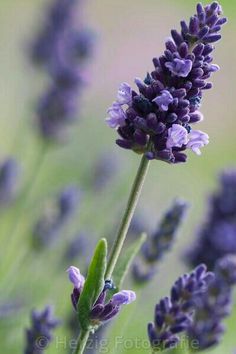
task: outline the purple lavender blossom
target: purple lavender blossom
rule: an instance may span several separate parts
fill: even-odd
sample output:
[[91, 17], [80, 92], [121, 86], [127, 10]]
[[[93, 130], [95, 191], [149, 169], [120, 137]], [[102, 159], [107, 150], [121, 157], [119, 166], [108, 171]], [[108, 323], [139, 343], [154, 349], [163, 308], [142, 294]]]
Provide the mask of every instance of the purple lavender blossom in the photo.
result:
[[[199, 110], [204, 90], [210, 89], [213, 85], [207, 81], [213, 72], [218, 71], [219, 67], [212, 63], [212, 53], [214, 49], [212, 44], [221, 38], [219, 32], [226, 19], [221, 17], [222, 11], [221, 7], [217, 2], [213, 3], [204, 7], [198, 3], [197, 12], [190, 20], [188, 25], [185, 21], [181, 21], [181, 32], [171, 31], [171, 39], [167, 39], [165, 53], [158, 58], [153, 59], [155, 69], [142, 80], [136, 77], [135, 82], [138, 88], [138, 92], [132, 90], [132, 100], [129, 101], [131, 88], [126, 86], [122, 98], [118, 92], [118, 99], [108, 111], [109, 115], [107, 122], [110, 127], [116, 129], [120, 137], [116, 142], [119, 147], [145, 154], [148, 159], [157, 159], [172, 163], [186, 162], [187, 157], [184, 151], [189, 149], [200, 156], [200, 148], [208, 144], [209, 138], [207, 134], [197, 130], [192, 130], [191, 124], [201, 121], [203, 117]], [[128, 107], [123, 107], [124, 102]]]
[[173, 101], [173, 97], [168, 90], [164, 90], [160, 93], [162, 94], [158, 96], [152, 101], [155, 102], [158, 106], [160, 111], [164, 111], [162, 112], [168, 111], [169, 106]]
[[[131, 303], [136, 300], [136, 295], [133, 291], [129, 290], [123, 290], [114, 294], [113, 295], [110, 300], [106, 301], [107, 297], [107, 293], [111, 290], [110, 282], [104, 282], [104, 286], [103, 290], [94, 304], [91, 310], [90, 314], [91, 322], [94, 326], [98, 326], [111, 319], [118, 314], [120, 310], [122, 305], [126, 305]], [[74, 284], [73, 292], [71, 295], [72, 304], [76, 311], [80, 296], [83, 289], [83, 283], [84, 279], [81, 275], [79, 269], [75, 267], [70, 267], [68, 272], [70, 281]]]
[[123, 291], [116, 293], [117, 294], [113, 295], [112, 300], [114, 304], [119, 306], [125, 304], [129, 304], [136, 300], [136, 295], [133, 291], [121, 290]]
[[117, 128], [117, 127], [125, 125], [125, 121], [126, 117], [124, 112], [121, 106], [118, 102], [114, 102], [113, 104], [108, 110], [109, 117], [106, 120], [108, 125], [112, 128]]
[[32, 47], [32, 59], [35, 64], [40, 64], [49, 73], [51, 80], [49, 87], [44, 95], [39, 101], [37, 109], [37, 121], [42, 138], [54, 141], [63, 140], [67, 129], [76, 118], [78, 109], [78, 99], [85, 82], [84, 66], [87, 60], [91, 55], [91, 49], [93, 45], [92, 35], [90, 31], [79, 27], [75, 22], [75, 18], [76, 8], [79, 1], [75, 0], [54, 0], [48, 11], [48, 15], [42, 30]]
[[189, 274], [185, 274], [176, 281], [171, 290], [171, 296], [162, 299], [156, 306], [154, 316], [154, 323], [148, 323], [148, 334], [151, 345], [154, 351], [163, 350], [176, 347], [180, 339], [179, 334], [188, 330], [193, 321], [193, 315], [196, 308], [196, 301], [201, 295], [207, 291], [209, 285], [214, 277], [213, 273], [207, 273], [205, 265], [199, 265], [196, 269]]
[[31, 318], [31, 328], [26, 330], [26, 346], [23, 354], [43, 354], [46, 349], [53, 338], [52, 335], [53, 330], [60, 324], [59, 320], [54, 318], [52, 308], [48, 305], [42, 312], [32, 311]]
[[105, 152], [107, 153], [102, 153], [96, 160], [92, 168], [91, 176], [92, 178], [91, 182], [93, 186], [96, 191], [102, 191], [113, 179], [117, 173], [119, 169], [119, 160], [116, 155], [110, 152], [109, 153]]
[[228, 255], [217, 261], [215, 269], [215, 278], [210, 283], [207, 291], [196, 299], [196, 309], [193, 323], [188, 327], [188, 337], [198, 343], [198, 352], [213, 347], [221, 342], [225, 329], [223, 322], [224, 319], [229, 316], [232, 310], [232, 290], [236, 283], [236, 255]]
[[41, 133], [44, 137], [49, 137], [61, 140], [64, 136], [64, 131], [67, 126], [65, 126], [66, 121], [69, 124], [74, 121], [75, 115], [76, 106], [75, 97], [68, 92], [58, 89], [54, 84], [45, 93], [41, 98], [38, 103], [37, 108], [37, 112], [38, 122]]
[[18, 299], [8, 299], [8, 300], [4, 302], [2, 301], [0, 304], [0, 320], [3, 320], [9, 317], [13, 317], [17, 314], [22, 310], [24, 306], [24, 302], [22, 300]]
[[236, 170], [234, 169], [224, 170], [220, 175], [220, 185], [217, 191], [210, 197], [208, 205], [208, 214], [204, 223], [200, 227], [195, 244], [192, 247], [188, 255], [188, 260], [192, 267], [201, 262], [206, 263], [210, 269], [214, 269], [216, 263], [219, 258], [232, 253], [236, 254]]
[[170, 71], [174, 76], [183, 77], [187, 77], [191, 71], [192, 70], [193, 62], [189, 59], [181, 59], [175, 58], [174, 60], [170, 62], [166, 62], [165, 65]]
[[168, 136], [166, 144], [166, 146], [168, 149], [174, 147], [182, 147], [182, 146], [187, 144], [188, 142], [188, 134], [186, 129], [182, 126], [178, 124], [173, 124], [171, 128], [168, 129]]
[[51, 207], [51, 208], [46, 210], [36, 224], [33, 231], [34, 239], [34, 244], [36, 248], [41, 248], [52, 245], [62, 230], [68, 222], [74, 215], [78, 208], [81, 195], [81, 192], [78, 187], [71, 185], [62, 189], [57, 196], [55, 201]]
[[186, 202], [180, 200], [176, 200], [171, 206], [169, 210], [165, 213], [158, 226], [156, 231], [149, 237], [142, 247], [141, 252], [133, 267], [133, 277], [136, 282], [145, 282], [151, 279], [156, 273], [156, 269], [160, 261], [165, 254], [170, 249], [172, 245], [178, 230], [184, 218], [188, 206]]
[[84, 255], [88, 256], [88, 251], [90, 248], [90, 240], [94, 239], [92, 235], [89, 233], [84, 231], [75, 235], [73, 239], [69, 242], [67, 248], [65, 252], [65, 260], [70, 261], [81, 256], [85, 257], [84, 256]]
[[17, 161], [13, 158], [9, 158], [7, 159], [1, 163], [0, 168], [0, 206], [4, 206], [11, 202], [16, 196], [18, 188], [19, 182], [19, 174], [20, 170]]
[[83, 276], [81, 274], [79, 270], [79, 269], [74, 266], [70, 266], [67, 271], [68, 273], [69, 280], [70, 280], [76, 289], [82, 289], [84, 285], [85, 280]]
[[132, 90], [130, 86], [126, 83], [122, 83], [119, 88], [117, 96], [117, 102], [122, 105], [125, 104], [129, 105], [131, 103], [132, 99]]
[[189, 140], [187, 144], [187, 147], [191, 149], [192, 151], [198, 155], [202, 155], [201, 154], [200, 148], [201, 148], [209, 143], [209, 136], [205, 133], [201, 131], [197, 130], [191, 130], [190, 134], [189, 135]]
[[135, 213], [132, 219], [129, 229], [129, 237], [127, 238], [127, 242], [129, 242], [130, 238], [133, 239], [139, 238], [141, 234], [145, 232], [148, 233], [150, 230], [150, 226], [148, 221], [144, 215], [141, 211], [139, 211]]

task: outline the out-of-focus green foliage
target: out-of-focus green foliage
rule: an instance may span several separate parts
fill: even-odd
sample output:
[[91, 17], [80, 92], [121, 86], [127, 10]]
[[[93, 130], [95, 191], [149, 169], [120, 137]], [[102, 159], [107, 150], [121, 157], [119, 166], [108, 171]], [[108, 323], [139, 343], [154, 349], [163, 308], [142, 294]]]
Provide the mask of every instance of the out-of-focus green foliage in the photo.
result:
[[[34, 1], [28, 0], [11, 1], [1, 0], [0, 5], [0, 53], [1, 58], [0, 73], [0, 159], [12, 154], [18, 159], [24, 172], [22, 186], [33, 176], [35, 181], [22, 217], [16, 222], [16, 213], [13, 205], [1, 210], [0, 237], [1, 278], [0, 283], [0, 305], [18, 299], [22, 304], [21, 310], [13, 316], [0, 319], [1, 354], [23, 353], [24, 330], [29, 324], [29, 313], [32, 308], [41, 308], [50, 303], [54, 304], [56, 315], [65, 321], [55, 334], [55, 341], [47, 350], [48, 354], [69, 353], [71, 334], [66, 324], [71, 309], [70, 296], [71, 288], [65, 272], [70, 264], [64, 257], [65, 249], [75, 233], [81, 230], [88, 230], [95, 235], [94, 240], [89, 240], [92, 248], [101, 235], [108, 235], [110, 248], [114, 235], [114, 229], [118, 222], [139, 162], [139, 156], [116, 147], [114, 141], [117, 135], [105, 126], [104, 121], [107, 108], [114, 99], [118, 84], [123, 81], [132, 83], [135, 76], [143, 77], [152, 67], [151, 58], [161, 53], [164, 47], [164, 41], [173, 27], [179, 28], [179, 20], [187, 18], [194, 12], [195, 1], [122, 0], [118, 1], [105, 0], [88, 1], [85, 15], [99, 36], [95, 56], [88, 70], [90, 81], [85, 91], [81, 113], [81, 121], [74, 128], [67, 143], [51, 149], [46, 155], [39, 172], [37, 162], [42, 149], [35, 125], [34, 103], [43, 91], [47, 79], [32, 68], [28, 56], [29, 44], [37, 28], [47, 0]], [[183, 260], [186, 248], [191, 244], [198, 223], [202, 221], [206, 210], [206, 197], [216, 185], [218, 171], [223, 168], [236, 165], [235, 150], [236, 113], [235, 104], [236, 52], [235, 47], [235, 25], [236, 2], [231, 0], [221, 0], [230, 22], [225, 26], [222, 40], [216, 49], [215, 62], [220, 64], [222, 70], [214, 77], [214, 89], [205, 95], [203, 106], [205, 121], [200, 128], [210, 134], [210, 145], [204, 149], [201, 159], [191, 155], [188, 164], [181, 166], [170, 166], [156, 162], [152, 164], [138, 208], [151, 227], [155, 227], [157, 220], [173, 197], [179, 196], [191, 202], [192, 209], [173, 250], [165, 260], [153, 282], [138, 292], [137, 303], [123, 309], [107, 330], [107, 338], [111, 342], [120, 335], [127, 347], [118, 346], [114, 353], [125, 354], [149, 353], [146, 349], [133, 346], [132, 337], [147, 341], [146, 326], [153, 316], [154, 306], [161, 296], [168, 294], [170, 286], [177, 276], [186, 270]], [[56, 245], [40, 252], [32, 251], [32, 229], [45, 205], [45, 200], [49, 199], [66, 183], [76, 183], [85, 191], [80, 210], [71, 223], [60, 236]], [[105, 190], [94, 193], [88, 183], [94, 162], [102, 151], [108, 151], [120, 156], [121, 164], [112, 184]], [[211, 352], [215, 354], [231, 354], [236, 346], [235, 332], [236, 314], [235, 310], [227, 324], [228, 330], [221, 345]], [[79, 268], [86, 266], [84, 257], [80, 256], [75, 263]], [[11, 234], [13, 226], [16, 230]]]

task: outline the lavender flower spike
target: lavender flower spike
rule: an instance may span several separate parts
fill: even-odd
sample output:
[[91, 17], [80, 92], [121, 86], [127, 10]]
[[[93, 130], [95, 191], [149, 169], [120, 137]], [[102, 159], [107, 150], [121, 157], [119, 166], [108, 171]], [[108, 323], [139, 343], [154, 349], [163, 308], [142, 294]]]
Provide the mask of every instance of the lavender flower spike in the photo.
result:
[[155, 275], [157, 266], [162, 258], [170, 249], [173, 243], [178, 230], [185, 216], [188, 205], [185, 201], [179, 200], [175, 200], [168, 211], [164, 215], [156, 230], [147, 240], [144, 244], [141, 250], [141, 253], [133, 267], [133, 276], [135, 281], [139, 283], [148, 281]]
[[[104, 284], [103, 290], [96, 301], [93, 305], [90, 312], [91, 324], [92, 326], [97, 327], [101, 324], [110, 320], [119, 313], [120, 309], [122, 305], [127, 305], [131, 303], [136, 300], [136, 293], [130, 290], [123, 290], [115, 294], [107, 301], [107, 293], [113, 289], [109, 281], [105, 281]], [[71, 297], [72, 305], [77, 312], [77, 307], [81, 293], [83, 289], [84, 283], [84, 277], [80, 273], [79, 269], [71, 265], [67, 271], [69, 276], [70, 281], [73, 283], [74, 287]]]
[[17, 192], [19, 183], [19, 179], [20, 171], [17, 161], [13, 158], [12, 157], [8, 158], [0, 164], [0, 206], [4, 206], [8, 204], [13, 200], [15, 199]]
[[47, 349], [49, 344], [52, 340], [52, 332], [60, 323], [60, 321], [54, 318], [52, 308], [48, 305], [42, 312], [32, 311], [31, 318], [31, 328], [26, 330], [26, 346], [23, 354], [41, 354]]
[[193, 321], [193, 316], [196, 309], [196, 301], [208, 288], [209, 284], [214, 277], [212, 273], [207, 272], [205, 265], [201, 265], [189, 274], [185, 274], [177, 280], [171, 290], [171, 296], [164, 298], [156, 305], [154, 317], [154, 323], [148, 323], [148, 334], [151, 345], [154, 351], [158, 351], [173, 348], [177, 345], [180, 339], [178, 334], [185, 332], [189, 328]]
[[68, 222], [74, 215], [78, 208], [81, 192], [79, 188], [72, 185], [70, 185], [63, 188], [56, 197], [56, 200], [52, 202], [51, 208], [44, 211], [42, 215], [34, 227], [34, 231], [33, 233], [34, 239], [34, 243], [35, 247], [40, 249], [46, 246], [50, 246], [55, 241], [62, 230]]
[[[209, 143], [208, 135], [198, 130], [192, 130], [191, 125], [202, 120], [202, 115], [199, 110], [204, 91], [209, 89], [213, 86], [208, 80], [214, 72], [218, 71], [219, 67], [212, 63], [212, 53], [214, 49], [212, 44], [221, 38], [220, 32], [222, 25], [226, 22], [226, 18], [222, 17], [222, 8], [216, 1], [210, 5], [204, 6], [198, 4], [196, 14], [190, 20], [188, 24], [181, 20], [181, 32], [171, 30], [171, 38], [166, 41], [163, 55], [153, 59], [154, 70], [146, 76], [144, 80], [136, 78], [137, 90], [133, 90], [128, 86], [124, 86], [115, 104], [120, 108], [110, 109], [111, 116], [107, 121], [109, 126], [117, 129], [119, 137], [116, 141], [117, 145], [123, 148], [131, 150], [139, 154], [144, 154], [149, 159], [156, 159], [171, 163], [178, 163], [187, 161], [186, 150], [190, 149], [200, 156], [200, 148]], [[123, 104], [129, 104], [123, 110]]]
[[219, 187], [210, 197], [208, 204], [208, 212], [206, 218], [199, 228], [196, 240], [188, 253], [188, 261], [191, 266], [195, 266], [200, 262], [204, 262], [210, 269], [214, 269], [216, 264], [217, 260], [228, 254], [236, 254], [236, 168], [228, 169], [222, 172], [219, 177]]
[[210, 283], [207, 291], [198, 298], [196, 302], [196, 310], [193, 323], [188, 327], [188, 337], [193, 340], [198, 344], [198, 352], [213, 347], [221, 342], [225, 329], [223, 322], [224, 319], [229, 316], [232, 310], [232, 291], [236, 284], [236, 255], [228, 255], [217, 261], [215, 269], [215, 278]]
[[64, 140], [67, 129], [77, 116], [77, 103], [85, 81], [84, 65], [89, 57], [91, 56], [92, 38], [90, 31], [81, 27], [76, 17], [78, 4], [82, 6], [81, 1], [67, 0], [52, 0], [52, 5], [49, 7], [46, 18], [41, 31], [33, 44], [32, 53], [31, 57], [34, 64], [42, 66], [50, 76], [51, 82], [45, 93], [39, 101], [37, 108], [37, 121], [41, 135], [45, 139], [49, 139], [55, 141], [60, 140]]

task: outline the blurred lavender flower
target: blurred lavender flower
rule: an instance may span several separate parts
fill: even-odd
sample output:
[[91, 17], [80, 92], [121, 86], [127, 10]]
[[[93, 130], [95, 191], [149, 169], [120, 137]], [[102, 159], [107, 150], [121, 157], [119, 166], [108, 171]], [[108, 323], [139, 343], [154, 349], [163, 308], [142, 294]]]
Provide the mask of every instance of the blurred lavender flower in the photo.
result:
[[40, 354], [44, 352], [52, 340], [52, 333], [55, 328], [60, 324], [59, 320], [54, 318], [52, 308], [48, 305], [42, 312], [32, 311], [31, 318], [31, 328], [26, 330], [26, 346], [24, 352], [26, 354]]
[[196, 269], [189, 274], [185, 274], [177, 280], [171, 290], [171, 296], [164, 298], [156, 305], [154, 317], [154, 323], [148, 323], [148, 334], [151, 345], [154, 351], [158, 351], [173, 348], [176, 346], [180, 339], [178, 335], [179, 334], [187, 330], [190, 326], [193, 320], [193, 315], [196, 308], [196, 302], [199, 296], [206, 292], [210, 282], [211, 282], [214, 277], [213, 273], [207, 272], [205, 265], [199, 265]]
[[93, 168], [91, 172], [92, 178], [92, 184], [95, 189], [97, 191], [105, 188], [109, 183], [117, 172], [118, 170], [118, 166], [119, 162], [117, 158], [114, 154], [109, 153], [105, 153], [100, 156], [95, 163]]
[[212, 53], [214, 49], [213, 43], [222, 38], [219, 33], [222, 25], [226, 22], [226, 18], [221, 17], [222, 9], [218, 2], [214, 2], [204, 7], [200, 4], [197, 5], [197, 13], [191, 18], [188, 25], [185, 21], [181, 21], [181, 34], [175, 30], [171, 31], [171, 38], [166, 41], [166, 49], [161, 57], [152, 59], [155, 69], [151, 74], [148, 73], [144, 81], [138, 78], [134, 79], [139, 91], [133, 91], [127, 83], [120, 84], [117, 99], [108, 110], [107, 123], [111, 128], [115, 128], [120, 136], [116, 143], [123, 148], [146, 154], [147, 158], [161, 160], [171, 163], [186, 162], [187, 156], [183, 151], [189, 149], [198, 155], [202, 154], [200, 149], [210, 141], [207, 134], [198, 130], [192, 130], [191, 124], [201, 121], [203, 117], [199, 110], [203, 91], [211, 88], [212, 84], [206, 81], [219, 67], [212, 63]]
[[175, 238], [176, 234], [185, 215], [188, 206], [186, 202], [179, 200], [175, 200], [171, 207], [166, 213], [163, 217], [155, 233], [148, 238], [143, 247], [140, 255], [133, 267], [133, 274], [134, 280], [138, 282], [142, 282], [150, 280], [155, 274], [157, 265], [164, 255], [171, 247]]
[[191, 325], [188, 329], [188, 335], [190, 339], [195, 341], [198, 345], [197, 351], [201, 351], [212, 347], [220, 342], [225, 331], [225, 328], [222, 322], [225, 318], [229, 316], [232, 310], [232, 289], [236, 282], [236, 255], [228, 255], [217, 261], [215, 269], [215, 278], [210, 282], [208, 290], [197, 299], [196, 304], [196, 309], [193, 323]]
[[79, 256], [83, 256], [84, 257], [87, 252], [90, 245], [90, 242], [93, 237], [88, 233], [86, 232], [81, 232], [72, 239], [69, 243], [65, 253], [65, 259], [69, 261], [79, 257]]
[[17, 299], [13, 300], [10, 300], [3, 303], [4, 302], [1, 302], [0, 307], [0, 320], [10, 317], [16, 316], [17, 313], [21, 311], [23, 307], [23, 303], [21, 300]]
[[203, 262], [207, 264], [209, 268], [214, 269], [217, 260], [225, 255], [233, 253], [236, 254], [236, 169], [231, 169], [223, 172], [220, 176], [220, 188], [211, 197], [209, 201], [209, 210], [207, 220], [200, 229], [196, 242], [189, 252], [188, 257], [189, 263], [194, 266], [200, 262]]
[[51, 83], [48, 89], [39, 101], [37, 109], [37, 118], [42, 138], [55, 140], [64, 138], [65, 134], [65, 130], [76, 118], [76, 113], [78, 106], [78, 98], [84, 85], [85, 77], [85, 65], [88, 59], [91, 55], [93, 44], [93, 36], [91, 32], [83, 28], [81, 23], [77, 24], [76, 21], [79, 18], [75, 16], [80, 1], [76, 0], [54, 0], [51, 6], [48, 10], [48, 15], [42, 30], [32, 46], [31, 58], [35, 64], [39, 64], [45, 68], [51, 77]]
[[55, 62], [57, 59], [57, 55], [62, 53], [73, 62], [73, 60], [80, 64], [90, 56], [92, 50], [94, 35], [90, 30], [83, 28], [81, 22], [77, 24], [78, 16], [74, 17], [77, 11], [77, 6], [82, 4], [80, 0], [53, 0], [47, 11], [46, 17], [41, 31], [35, 39], [31, 49], [31, 58], [35, 65], [44, 65], [49, 69], [54, 66]]
[[[94, 304], [92, 309], [90, 313], [91, 322], [95, 327], [111, 319], [118, 314], [122, 305], [126, 305], [131, 303], [136, 300], [136, 295], [133, 291], [129, 290], [123, 290], [119, 292], [114, 294], [108, 302], [106, 302], [107, 293], [111, 288], [107, 282], [105, 282], [103, 291], [102, 291], [97, 300]], [[72, 304], [77, 312], [77, 307], [81, 292], [82, 292], [84, 283], [84, 277], [80, 273], [79, 269], [71, 265], [68, 270], [68, 275], [70, 280], [74, 286], [73, 292], [71, 295]]]
[[150, 227], [148, 222], [144, 216], [143, 213], [139, 212], [136, 212], [133, 217], [129, 228], [129, 236], [126, 241], [129, 242], [130, 239], [137, 238], [143, 233], [145, 232], [147, 233]]
[[19, 182], [19, 177], [20, 171], [19, 166], [17, 162], [14, 158], [8, 158], [0, 164], [0, 206], [4, 206], [13, 200], [16, 196], [18, 188]]
[[53, 209], [47, 210], [46, 211], [35, 225], [33, 234], [34, 236], [34, 243], [37, 249], [39, 246], [39, 248], [51, 245], [55, 240], [62, 229], [72, 217], [76, 211], [78, 207], [80, 199], [81, 193], [79, 189], [75, 186], [70, 185], [64, 188], [58, 195]]

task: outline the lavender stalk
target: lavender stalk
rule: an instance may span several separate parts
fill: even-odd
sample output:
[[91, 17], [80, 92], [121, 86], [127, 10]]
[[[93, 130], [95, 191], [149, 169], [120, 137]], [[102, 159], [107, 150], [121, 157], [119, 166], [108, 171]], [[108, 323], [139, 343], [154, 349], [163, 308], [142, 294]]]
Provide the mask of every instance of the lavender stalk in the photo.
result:
[[[172, 38], [166, 42], [166, 49], [163, 55], [153, 60], [154, 70], [143, 80], [136, 78], [135, 82], [138, 88], [138, 92], [134, 91], [127, 83], [122, 83], [119, 88], [117, 98], [108, 111], [109, 116], [106, 120], [109, 126], [116, 129], [121, 139], [116, 140], [117, 145], [125, 149], [131, 150], [143, 156], [133, 184], [126, 208], [111, 252], [104, 278], [110, 280], [118, 260], [136, 207], [140, 196], [149, 165], [149, 160], [161, 160], [171, 164], [186, 162], [188, 156], [183, 152], [188, 149], [200, 156], [202, 147], [208, 144], [209, 138], [207, 134], [199, 130], [193, 130], [191, 125], [202, 120], [203, 116], [199, 109], [204, 90], [210, 89], [213, 85], [206, 81], [212, 73], [218, 71], [219, 67], [212, 62], [211, 54], [215, 48], [211, 45], [222, 37], [219, 32], [226, 19], [221, 17], [222, 11], [221, 7], [217, 2], [213, 3], [204, 7], [200, 4], [197, 5], [197, 14], [190, 19], [189, 25], [185, 22], [181, 21], [181, 34], [175, 30], [170, 31]], [[85, 348], [89, 333], [88, 329], [85, 334], [82, 330], [78, 342], [77, 348], [74, 353], [82, 354]], [[196, 276], [198, 280], [201, 274], [205, 272], [204, 267], [196, 271]], [[178, 327], [174, 333], [180, 332]]]
[[106, 279], [110, 279], [117, 262], [119, 256], [127, 234], [131, 221], [139, 199], [148, 169], [150, 162], [145, 155], [143, 155], [133, 186], [131, 190], [130, 196], [128, 200], [127, 206], [119, 228], [115, 242], [112, 249], [106, 272]]

